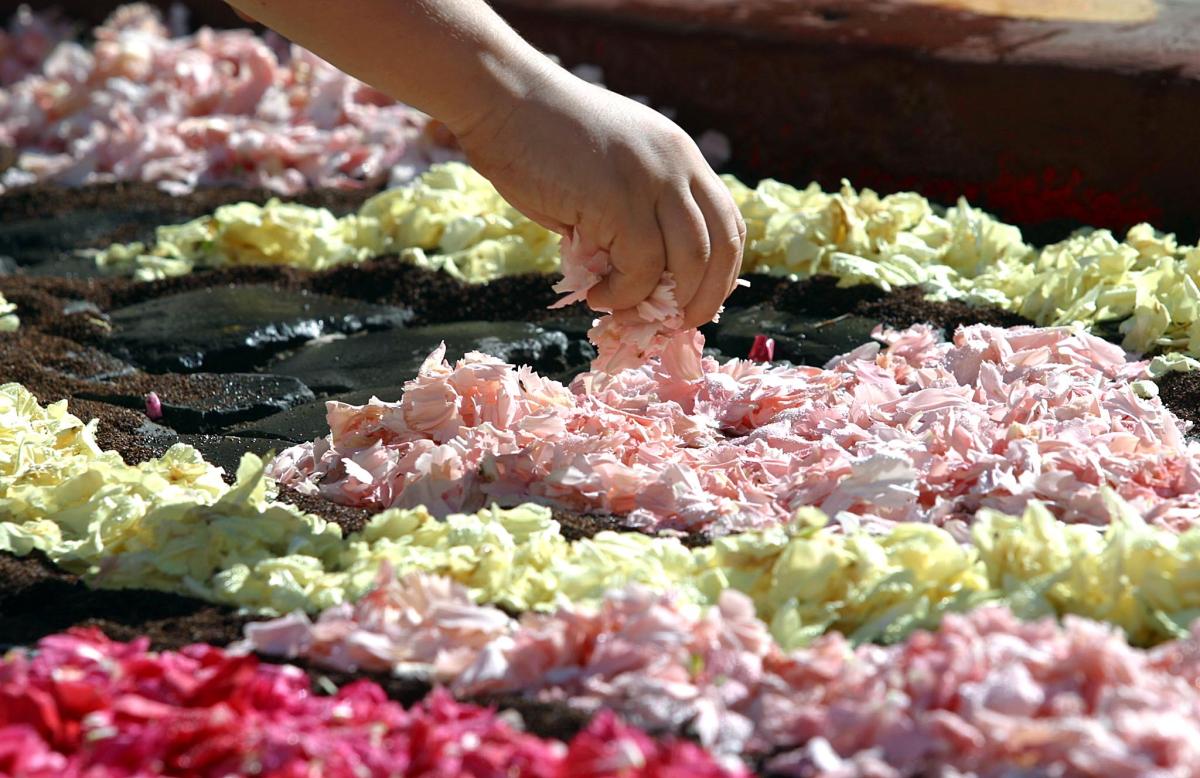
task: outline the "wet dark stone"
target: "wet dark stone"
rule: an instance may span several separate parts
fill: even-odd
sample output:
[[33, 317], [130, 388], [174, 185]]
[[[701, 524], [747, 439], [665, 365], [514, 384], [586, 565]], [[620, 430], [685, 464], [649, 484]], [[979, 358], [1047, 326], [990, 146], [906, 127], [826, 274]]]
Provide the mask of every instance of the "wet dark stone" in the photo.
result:
[[31, 646], [44, 637], [77, 626], [97, 627], [113, 639], [130, 640], [142, 636], [148, 637], [154, 650], [177, 649], [192, 643], [227, 644], [240, 638], [245, 624], [252, 618], [237, 614], [234, 609], [171, 593], [139, 589], [93, 589], [77, 577], [59, 569], [38, 551], [26, 558], [0, 552], [0, 650], [15, 646]]
[[89, 300], [68, 300], [63, 303], [62, 310], [62, 315], [67, 316], [81, 314], [87, 314], [107, 320], [107, 317], [97, 304]]
[[[316, 399], [311, 390], [297, 379], [285, 376], [252, 374], [192, 374], [199, 391], [190, 393], [186, 400], [172, 400], [160, 396], [163, 414], [161, 423], [183, 433], [204, 433], [222, 429], [235, 424], [267, 416]], [[153, 386], [152, 378], [124, 391], [104, 389], [76, 392], [78, 398], [97, 400], [136, 409], [144, 409], [146, 392], [139, 391], [144, 383]]]
[[382, 400], [391, 402], [398, 401], [403, 393], [399, 384], [357, 390], [333, 395], [325, 399], [300, 405], [287, 411], [233, 427], [230, 432], [240, 436], [272, 439], [295, 443], [311, 441], [328, 434], [329, 428], [326, 418], [326, 401], [332, 400], [354, 405], [366, 404], [374, 395]]
[[587, 334], [596, 318], [597, 314], [590, 312], [580, 313], [556, 312], [538, 321], [539, 325], [546, 329], [559, 331], [565, 333], [569, 338], [587, 341]]
[[141, 226], [137, 238], [152, 238], [154, 233], [153, 219], [162, 217], [159, 213], [135, 212], [120, 213], [104, 210], [84, 210], [50, 217], [27, 219], [9, 223], [0, 223], [0, 253], [9, 255], [22, 267], [61, 260], [73, 256], [76, 249], [102, 241], [104, 237], [133, 224]]
[[107, 381], [135, 374], [136, 370], [133, 366], [105, 352], [81, 345], [78, 350], [68, 350], [63, 354], [63, 358], [53, 365], [57, 371], [70, 377], [85, 381]]
[[200, 372], [240, 372], [262, 364], [279, 351], [323, 335], [403, 327], [413, 317], [410, 309], [377, 305], [302, 292], [284, 291], [264, 284], [200, 289], [142, 302], [110, 312], [114, 332], [105, 347], [118, 356], [150, 371]]
[[101, 275], [92, 258], [78, 253], [84, 247], [102, 248], [112, 244], [139, 241], [152, 244], [158, 226], [182, 221], [181, 216], [159, 208], [129, 207], [114, 203], [111, 207], [84, 208], [54, 215], [0, 222], [0, 254], [10, 255], [19, 266], [27, 268], [35, 275], [68, 275], [89, 277]]
[[173, 430], [145, 418], [134, 433], [155, 456], [162, 456], [172, 446], [180, 440], [177, 433]]
[[[153, 243], [158, 226], [181, 223], [212, 212], [222, 204], [245, 201], [262, 204], [275, 194], [264, 189], [239, 187], [202, 187], [184, 197], [175, 197], [148, 182], [119, 182], [66, 189], [48, 184], [20, 187], [0, 195], [0, 255], [8, 255], [31, 275], [48, 275], [94, 277], [101, 275], [91, 256], [81, 256], [80, 249], [103, 249], [115, 243]], [[372, 192], [370, 187], [353, 191], [320, 189], [303, 193], [293, 198], [300, 203], [328, 208], [338, 215], [355, 211]]]
[[705, 328], [708, 343], [718, 349], [727, 357], [745, 358], [748, 354], [757, 334], [764, 334], [775, 340], [775, 358], [797, 364], [821, 366], [833, 358], [870, 341], [870, 334], [878, 321], [858, 316], [844, 315], [829, 319], [808, 315], [782, 312], [766, 304], [739, 310], [725, 312], [720, 323]]
[[92, 257], [65, 254], [54, 258], [31, 265], [22, 266], [22, 271], [27, 275], [37, 277], [67, 277], [83, 279], [104, 278], [111, 276], [98, 267]]
[[89, 257], [82, 257], [77, 253], [81, 247], [103, 248], [115, 243], [127, 243], [138, 241], [152, 245], [157, 226], [185, 221], [185, 216], [160, 208], [131, 206], [114, 201], [110, 206], [95, 208], [84, 207], [53, 215], [7, 221], [0, 220], [0, 253], [9, 255], [21, 266], [33, 268], [43, 265], [54, 265], [61, 269], [72, 269], [85, 275], [95, 274], [95, 262]]
[[275, 439], [204, 434], [181, 435], [179, 441], [192, 446], [198, 450], [208, 462], [224, 469], [228, 476], [236, 475], [243, 454], [248, 452], [253, 453], [265, 459], [271, 452], [277, 452], [288, 445], [286, 442]]
[[400, 386], [415, 377], [422, 363], [441, 342], [447, 345], [446, 359], [456, 360], [469, 351], [480, 351], [513, 364], [528, 364], [542, 373], [557, 373], [590, 362], [591, 346], [571, 339], [565, 333], [522, 322], [461, 322], [366, 334], [311, 344], [270, 364], [267, 368], [271, 373], [297, 377], [318, 392], [333, 392], [380, 386]]

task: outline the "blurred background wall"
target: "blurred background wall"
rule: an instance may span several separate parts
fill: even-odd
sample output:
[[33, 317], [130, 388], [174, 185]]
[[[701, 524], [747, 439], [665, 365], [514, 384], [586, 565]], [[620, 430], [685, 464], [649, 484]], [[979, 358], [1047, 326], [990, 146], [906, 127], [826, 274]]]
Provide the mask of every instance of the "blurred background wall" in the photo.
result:
[[[1034, 239], [1055, 239], [1081, 223], [1122, 229], [1144, 219], [1195, 240], [1199, 223], [1192, 184], [1200, 178], [1200, 160], [1192, 136], [1200, 121], [1200, 3], [1170, 0], [495, 0], [494, 6], [535, 43], [571, 64], [599, 64], [610, 87], [677, 110], [678, 120], [690, 130], [718, 129], [730, 138], [733, 154], [729, 169], [746, 178], [774, 177], [801, 184], [813, 179], [830, 188], [844, 178], [883, 190], [914, 189], [947, 204], [961, 195], [1028, 229]], [[98, 23], [116, 4], [76, 0], [38, 1], [34, 7], [56, 7], [86, 23]], [[193, 23], [229, 26], [242, 24], [220, 0], [188, 1]], [[0, 3], [6, 17], [18, 4]]]

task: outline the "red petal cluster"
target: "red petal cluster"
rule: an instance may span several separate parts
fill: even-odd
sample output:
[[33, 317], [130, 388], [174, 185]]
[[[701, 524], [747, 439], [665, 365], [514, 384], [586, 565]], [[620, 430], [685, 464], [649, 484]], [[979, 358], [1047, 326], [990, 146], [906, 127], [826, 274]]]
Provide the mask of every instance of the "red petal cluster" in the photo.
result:
[[759, 333], [755, 337], [747, 359], [753, 362], [764, 363], [768, 363], [774, 361], [775, 340]]
[[724, 769], [697, 745], [673, 741], [658, 743], [609, 714], [600, 716], [568, 745], [522, 733], [490, 709], [457, 703], [446, 691], [435, 691], [425, 702], [407, 711], [387, 698], [378, 684], [359, 680], [328, 697], [315, 694], [306, 675], [294, 666], [263, 664], [253, 657], [198, 644], [176, 652], [150, 653], [146, 638], [120, 644], [89, 628], [44, 638], [35, 653], [15, 652], [0, 664], [0, 774], [44, 778], [170, 775], [221, 776], [245, 774], [268, 776], [545, 776], [721, 776], [741, 774]]

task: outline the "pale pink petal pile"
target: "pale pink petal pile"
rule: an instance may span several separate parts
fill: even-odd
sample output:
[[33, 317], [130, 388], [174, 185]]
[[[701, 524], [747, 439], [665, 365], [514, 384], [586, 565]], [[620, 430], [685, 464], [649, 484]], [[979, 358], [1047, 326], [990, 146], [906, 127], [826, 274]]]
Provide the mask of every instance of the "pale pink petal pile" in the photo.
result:
[[[516, 693], [544, 700], [562, 700], [587, 712], [607, 708], [654, 732], [689, 729], [707, 746], [729, 755], [780, 754], [772, 766], [785, 775], [912, 776], [947, 767], [978, 776], [1032, 775], [1123, 776], [1187, 776], [1200, 761], [1200, 624], [1191, 637], [1147, 651], [1129, 647], [1115, 628], [1080, 618], [1023, 623], [1005, 608], [991, 606], [946, 618], [938, 631], [915, 633], [900, 645], [851, 647], [840, 634], [825, 635], [811, 647], [786, 655], [775, 645], [746, 595], [727, 590], [718, 605], [699, 617], [670, 595], [633, 587], [610, 593], [596, 610], [568, 607], [551, 614], [527, 614], [515, 621], [488, 607], [471, 605], [464, 590], [425, 574], [411, 574], [399, 582], [388, 574], [371, 600], [323, 614], [315, 626], [299, 616], [249, 626], [247, 645], [262, 652], [305, 657], [344, 671], [361, 667], [405, 673], [420, 669], [458, 694]], [[345, 661], [367, 642], [376, 645], [369, 665]], [[449, 601], [405, 594], [409, 590], [454, 592]], [[459, 648], [449, 636], [455, 632], [469, 636]]]
[[464, 588], [444, 578], [415, 572], [398, 579], [385, 569], [375, 590], [357, 603], [328, 609], [314, 623], [302, 613], [247, 625], [243, 647], [273, 656], [301, 657], [344, 672], [367, 670], [428, 678], [463, 695], [515, 692], [545, 700], [561, 700], [590, 713], [609, 707], [629, 721], [655, 731], [676, 731], [690, 725], [704, 744], [726, 754], [742, 754], [758, 728], [756, 708], [765, 683], [781, 683], [767, 678], [764, 661], [782, 662], [782, 657], [746, 596], [730, 591], [704, 617], [698, 617], [673, 596], [635, 587], [610, 593], [597, 611], [566, 607], [552, 614], [527, 613], [517, 620], [494, 608], [474, 604]]
[[10, 19], [5, 29], [0, 29], [0, 86], [5, 86], [19, 80], [38, 69], [55, 46], [70, 37], [71, 27], [51, 15], [35, 13], [27, 6], [21, 5]]
[[843, 778], [896, 778], [928, 774], [981, 776], [1052, 775], [1112, 778], [1195, 776], [1200, 757], [1200, 625], [1185, 639], [1145, 651], [1130, 647], [1114, 627], [1068, 615], [1061, 627], [1051, 619], [1023, 623], [1004, 608], [986, 607], [965, 616], [949, 615], [936, 633], [918, 633], [895, 647], [864, 646], [852, 651], [838, 635], [823, 636], [813, 648], [795, 653], [779, 673], [793, 691], [764, 703], [762, 734], [769, 743], [786, 739], [804, 746], [771, 762], [772, 771], [786, 775]]
[[345, 672], [374, 671], [427, 675], [442, 681], [458, 676], [476, 661], [476, 657], [492, 641], [512, 632], [514, 624], [507, 614], [495, 608], [476, 605], [465, 588], [448, 578], [412, 573], [399, 582], [389, 565], [382, 565], [377, 587], [354, 604], [346, 603], [325, 610], [315, 623], [301, 611], [271, 621], [249, 623], [246, 628], [246, 644], [261, 653], [291, 658], [302, 657]]
[[[271, 474], [285, 484], [345, 504], [376, 508], [425, 505], [438, 514], [532, 501], [580, 512], [617, 514], [644, 528], [726, 532], [779, 524], [801, 506], [819, 506], [839, 523], [881, 530], [895, 522], [923, 521], [961, 531], [981, 507], [1019, 514], [1030, 500], [1041, 500], [1063, 521], [1103, 524], [1111, 519], [1100, 488], [1111, 487], [1151, 522], [1179, 529], [1193, 525], [1200, 510], [1200, 445], [1184, 438], [1186, 426], [1155, 398], [1145, 399], [1134, 390], [1146, 364], [1128, 361], [1119, 347], [1074, 329], [965, 327], [944, 343], [929, 326], [877, 333], [884, 345], [868, 344], [823, 368], [766, 366], [742, 360], [699, 359], [697, 344], [673, 344], [662, 357], [626, 371], [584, 373], [568, 387], [476, 352], [450, 366], [436, 350], [397, 403], [329, 404], [330, 437], [284, 450], [271, 464]], [[678, 368], [695, 354], [698, 376]]]
[[1, 37], [0, 144], [20, 151], [15, 164], [0, 178], [0, 188], [40, 182], [71, 186], [117, 180], [152, 181], [177, 194], [198, 186], [230, 183], [265, 187], [286, 195], [317, 187], [351, 188], [409, 177], [435, 161], [459, 156], [426, 132], [427, 117], [334, 68], [306, 50], [273, 37], [262, 38], [247, 30], [201, 30], [194, 35], [172, 36], [157, 10], [144, 3], [121, 7], [93, 33], [96, 43], [90, 48], [62, 40], [58, 29], [36, 16], [19, 16], [8, 34]]

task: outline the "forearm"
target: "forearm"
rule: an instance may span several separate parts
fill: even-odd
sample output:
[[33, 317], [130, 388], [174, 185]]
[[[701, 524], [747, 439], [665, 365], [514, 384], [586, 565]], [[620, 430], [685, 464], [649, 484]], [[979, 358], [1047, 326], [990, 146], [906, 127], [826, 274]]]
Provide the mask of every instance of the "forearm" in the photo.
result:
[[553, 71], [552, 64], [518, 36], [483, 0], [230, 0], [232, 6], [318, 54], [338, 67], [398, 99], [442, 120], [455, 132], [467, 130], [506, 100], [520, 99]]

